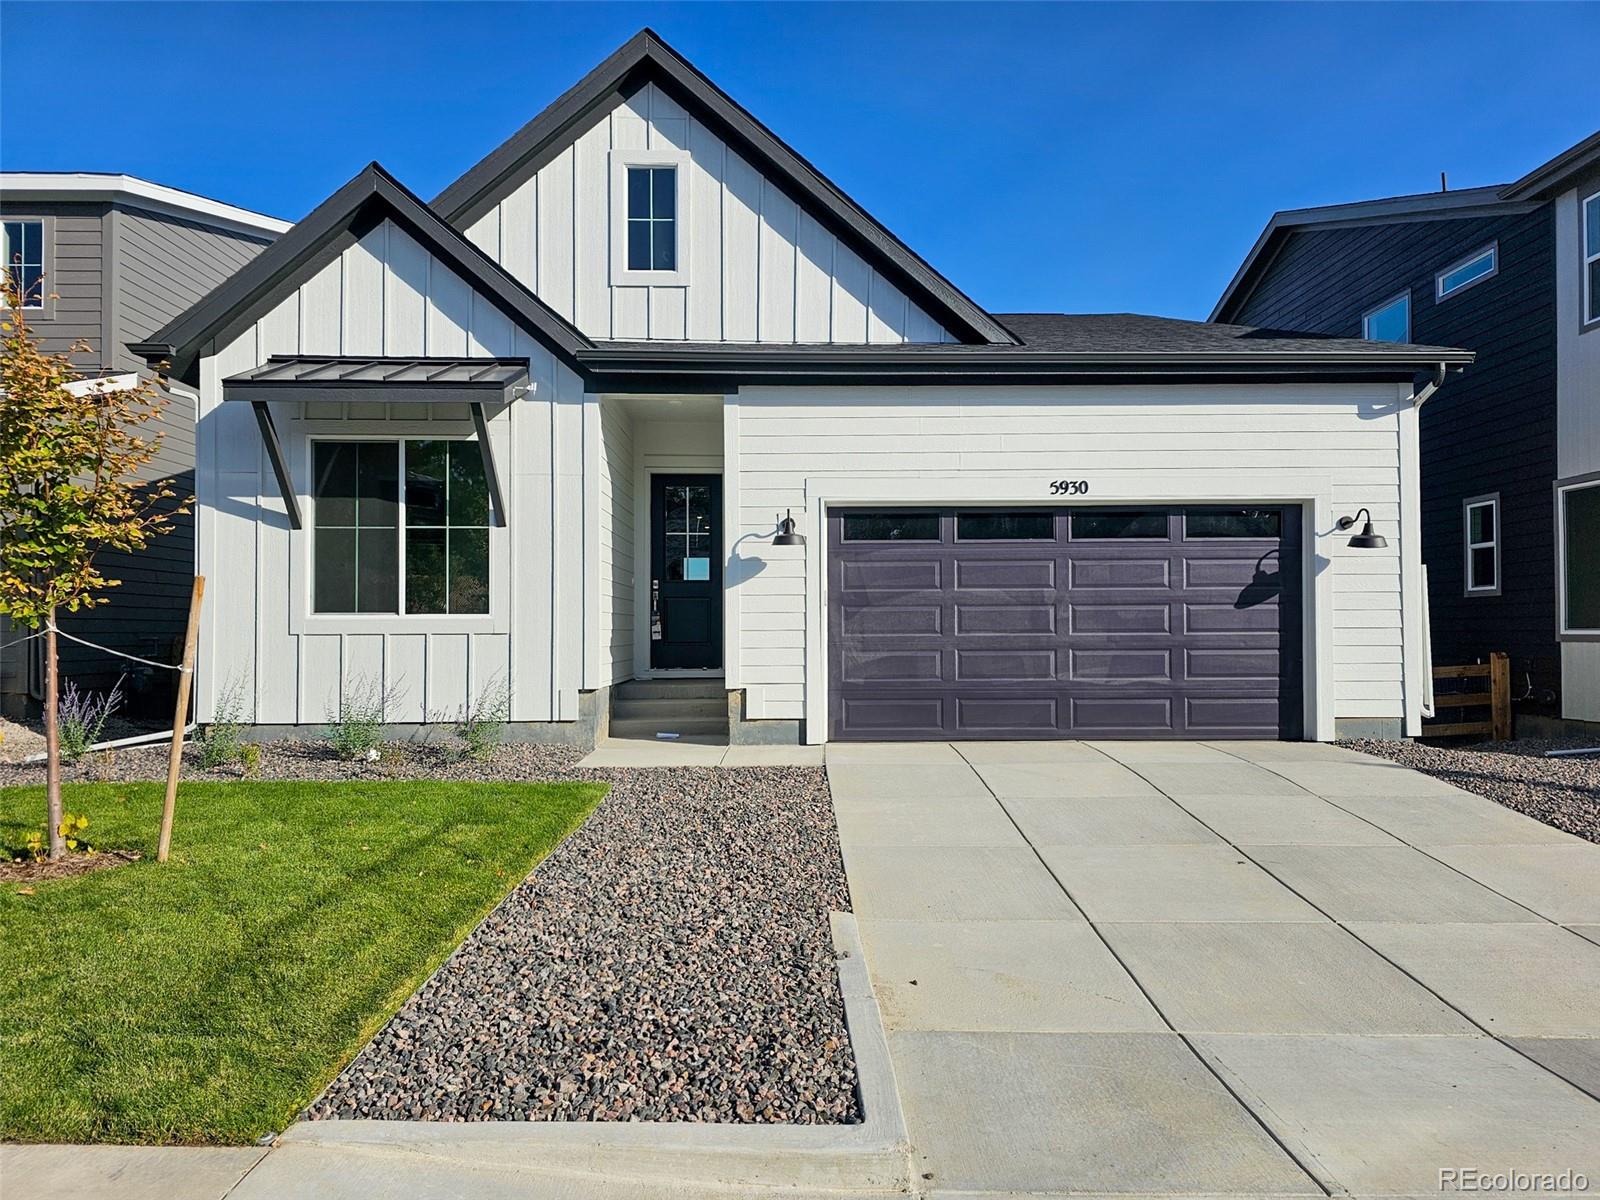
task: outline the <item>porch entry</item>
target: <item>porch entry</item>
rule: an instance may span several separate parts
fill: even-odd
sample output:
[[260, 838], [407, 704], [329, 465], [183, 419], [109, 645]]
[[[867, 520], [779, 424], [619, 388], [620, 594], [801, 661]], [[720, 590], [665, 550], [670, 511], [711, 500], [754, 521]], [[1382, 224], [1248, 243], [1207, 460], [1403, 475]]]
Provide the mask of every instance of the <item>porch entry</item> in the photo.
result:
[[654, 474], [651, 481], [650, 666], [658, 670], [718, 669], [723, 665], [722, 534], [722, 477], [716, 474]]

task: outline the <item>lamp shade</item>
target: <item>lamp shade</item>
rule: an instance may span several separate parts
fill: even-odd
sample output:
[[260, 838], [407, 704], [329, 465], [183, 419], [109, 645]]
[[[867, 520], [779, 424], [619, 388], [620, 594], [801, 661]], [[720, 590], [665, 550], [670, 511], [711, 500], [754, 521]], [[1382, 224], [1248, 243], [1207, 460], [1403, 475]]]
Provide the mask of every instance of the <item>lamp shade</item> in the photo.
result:
[[1365, 516], [1366, 520], [1360, 532], [1352, 536], [1347, 543], [1350, 547], [1360, 549], [1379, 549], [1387, 546], [1386, 538], [1376, 532], [1368, 509], [1362, 508], [1353, 516], [1338, 518], [1337, 525], [1342, 530], [1352, 528], [1360, 518]]
[[789, 511], [786, 511], [786, 515], [778, 524], [777, 531], [771, 543], [775, 546], [789, 546], [806, 545], [806, 538], [796, 531], [796, 524]]

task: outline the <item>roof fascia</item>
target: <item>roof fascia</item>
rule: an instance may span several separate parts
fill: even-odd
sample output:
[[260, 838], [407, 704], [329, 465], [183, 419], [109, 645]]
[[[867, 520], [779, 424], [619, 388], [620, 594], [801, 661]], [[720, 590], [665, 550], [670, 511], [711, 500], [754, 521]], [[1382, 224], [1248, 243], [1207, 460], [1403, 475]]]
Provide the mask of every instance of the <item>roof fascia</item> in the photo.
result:
[[451, 223], [463, 227], [481, 216], [510, 182], [522, 180], [554, 157], [598, 116], [610, 111], [648, 82], [655, 82], [735, 150], [758, 165], [782, 190], [886, 274], [892, 282], [958, 336], [969, 343], [1018, 344], [1014, 334], [931, 267], [832, 182], [648, 28], [637, 35], [508, 140], [441, 193], [432, 206]]
[[86, 173], [0, 172], [0, 199], [9, 204], [31, 201], [50, 202], [108, 202], [142, 209], [267, 240], [286, 232], [293, 224], [271, 216], [125, 174], [102, 175]]
[[1564, 190], [1570, 178], [1600, 163], [1600, 130], [1542, 164], [1514, 183], [1504, 189], [1503, 194], [1506, 199], [1518, 200], [1523, 199], [1546, 200]]

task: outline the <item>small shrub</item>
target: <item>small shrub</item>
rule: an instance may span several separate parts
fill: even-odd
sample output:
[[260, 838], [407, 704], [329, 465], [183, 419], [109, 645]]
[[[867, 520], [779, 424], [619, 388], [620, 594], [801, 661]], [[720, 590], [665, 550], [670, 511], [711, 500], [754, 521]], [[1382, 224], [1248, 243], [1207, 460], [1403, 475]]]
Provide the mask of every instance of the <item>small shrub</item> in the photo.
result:
[[339, 712], [330, 715], [327, 738], [335, 753], [348, 760], [377, 761], [383, 742], [384, 716], [388, 698], [381, 684], [363, 676], [352, 681]]
[[57, 709], [58, 735], [61, 757], [64, 762], [75, 763], [98, 741], [109, 717], [122, 702], [121, 679], [104, 695], [80, 690], [75, 682], [69, 681], [58, 700]]
[[239, 758], [245, 775], [253, 778], [258, 776], [262, 754], [261, 745], [251, 742], [242, 744], [239, 749]]
[[59, 832], [65, 842], [66, 849], [70, 852], [82, 849], [85, 853], [93, 854], [95, 849], [87, 843], [84, 836], [90, 822], [86, 815], [65, 812], [59, 827]]
[[[68, 852], [79, 851], [92, 855], [96, 852], [84, 837], [90, 822], [86, 815], [64, 812], [58, 828]], [[47, 826], [43, 826], [26, 834], [21, 853], [0, 849], [0, 861], [11, 859], [21, 860], [24, 855], [37, 863], [46, 860], [49, 853], [49, 844], [46, 835]]]
[[488, 684], [476, 700], [464, 707], [455, 728], [455, 734], [461, 740], [463, 756], [480, 761], [487, 761], [503, 740], [509, 715], [509, 695], [505, 686], [496, 679]]
[[245, 726], [243, 719], [243, 686], [236, 680], [231, 680], [220, 695], [216, 706], [214, 719], [195, 735], [194, 743], [198, 753], [199, 765], [206, 770], [215, 770], [236, 761], [241, 755], [242, 736]]

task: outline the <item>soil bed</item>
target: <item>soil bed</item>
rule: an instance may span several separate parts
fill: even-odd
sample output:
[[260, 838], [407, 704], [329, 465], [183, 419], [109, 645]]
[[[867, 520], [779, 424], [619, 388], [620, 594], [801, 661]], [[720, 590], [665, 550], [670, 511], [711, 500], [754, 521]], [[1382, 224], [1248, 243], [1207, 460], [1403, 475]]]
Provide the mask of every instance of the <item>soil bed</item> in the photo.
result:
[[1600, 843], [1600, 755], [1544, 757], [1547, 750], [1592, 748], [1598, 739], [1528, 739], [1467, 745], [1440, 745], [1401, 741], [1354, 740], [1341, 743], [1351, 749], [1382, 757], [1441, 779], [1566, 832]]
[[42, 861], [22, 860], [0, 863], [0, 883], [30, 885], [37, 882], [66, 878], [120, 866], [141, 860], [142, 855], [137, 852], [110, 850], [91, 854], [70, 853], [58, 861]]

